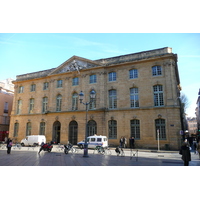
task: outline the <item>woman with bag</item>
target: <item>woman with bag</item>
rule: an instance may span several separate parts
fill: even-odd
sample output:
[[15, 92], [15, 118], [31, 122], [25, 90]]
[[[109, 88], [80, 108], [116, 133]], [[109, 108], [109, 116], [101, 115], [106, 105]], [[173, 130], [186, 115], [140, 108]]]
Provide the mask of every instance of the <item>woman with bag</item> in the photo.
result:
[[12, 145], [12, 140], [9, 138], [8, 137], [7, 144], [7, 154], [10, 154]]

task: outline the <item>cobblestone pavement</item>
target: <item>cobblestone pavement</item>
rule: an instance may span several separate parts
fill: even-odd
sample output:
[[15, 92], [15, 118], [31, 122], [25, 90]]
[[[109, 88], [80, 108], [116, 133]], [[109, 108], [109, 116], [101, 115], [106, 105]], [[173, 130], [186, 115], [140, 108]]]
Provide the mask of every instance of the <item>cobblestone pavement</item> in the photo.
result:
[[[83, 150], [79, 150], [78, 153], [71, 154], [73, 153], [66, 154], [62, 151], [58, 151], [58, 148], [53, 148], [52, 152], [48, 153], [42, 151], [39, 155], [38, 153], [39, 147], [31, 148], [26, 147], [22, 147], [20, 150], [12, 148], [11, 154], [7, 154], [6, 149], [0, 151], [0, 166], [183, 166], [183, 162], [181, 159], [181, 155], [179, 155], [178, 151], [162, 151], [158, 152], [154, 151], [155, 152], [144, 150], [138, 150], [138, 155], [131, 157], [129, 149], [125, 149], [125, 156], [117, 156], [113, 148], [111, 155], [102, 155], [97, 153], [93, 154], [93, 150], [89, 150], [88, 153], [89, 157], [83, 157]], [[192, 160], [189, 165], [192, 166], [200, 166], [199, 156], [191, 152]]]

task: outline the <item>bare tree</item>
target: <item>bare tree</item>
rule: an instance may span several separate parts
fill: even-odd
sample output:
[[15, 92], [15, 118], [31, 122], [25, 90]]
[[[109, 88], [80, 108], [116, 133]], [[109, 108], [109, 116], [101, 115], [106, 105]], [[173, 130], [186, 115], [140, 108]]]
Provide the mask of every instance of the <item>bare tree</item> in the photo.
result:
[[183, 93], [181, 93], [180, 98], [181, 106], [185, 114], [187, 108], [190, 106], [190, 103], [187, 96]]

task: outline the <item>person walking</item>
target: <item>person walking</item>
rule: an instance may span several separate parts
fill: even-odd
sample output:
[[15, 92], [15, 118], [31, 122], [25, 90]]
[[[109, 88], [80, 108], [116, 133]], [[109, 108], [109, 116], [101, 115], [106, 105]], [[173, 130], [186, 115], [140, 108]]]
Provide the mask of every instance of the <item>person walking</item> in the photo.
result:
[[133, 149], [134, 147], [134, 140], [135, 142], [134, 137], [130, 137], [129, 142], [130, 148]]
[[11, 153], [12, 141], [9, 137], [7, 141], [7, 154], [10, 154]]
[[197, 151], [199, 155], [199, 160], [200, 158], [200, 140], [197, 145]]
[[191, 161], [191, 154], [189, 148], [189, 146], [187, 142], [184, 142], [181, 147], [180, 154], [182, 155], [182, 159], [184, 162], [184, 166], [189, 166], [189, 161]]
[[124, 147], [125, 139], [124, 137], [121, 137], [119, 143], [120, 141], [120, 148], [123, 148]]

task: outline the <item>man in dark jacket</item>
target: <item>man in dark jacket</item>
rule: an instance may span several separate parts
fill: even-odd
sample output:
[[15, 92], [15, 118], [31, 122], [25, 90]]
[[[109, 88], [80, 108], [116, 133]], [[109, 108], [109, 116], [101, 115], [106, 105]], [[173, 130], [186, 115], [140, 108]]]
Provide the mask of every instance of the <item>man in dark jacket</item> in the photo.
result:
[[184, 166], [188, 166], [189, 165], [189, 161], [191, 161], [191, 155], [187, 141], [186, 143], [185, 141], [181, 147], [180, 154], [182, 155], [182, 159], [184, 162]]

